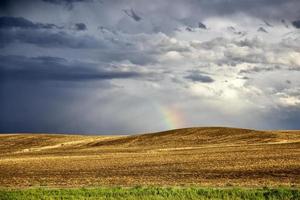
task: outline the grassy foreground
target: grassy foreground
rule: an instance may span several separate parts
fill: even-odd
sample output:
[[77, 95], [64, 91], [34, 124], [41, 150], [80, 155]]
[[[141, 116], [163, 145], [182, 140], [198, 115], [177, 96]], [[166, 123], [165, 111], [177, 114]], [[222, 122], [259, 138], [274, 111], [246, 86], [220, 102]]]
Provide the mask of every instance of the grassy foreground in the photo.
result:
[[48, 189], [44, 188], [22, 189], [0, 189], [0, 200], [24, 200], [28, 199], [32, 200], [77, 199], [88, 199], [111, 200], [121, 199], [124, 200], [136, 200], [141, 199], [148, 200], [161, 199], [174, 200], [191, 199], [189, 200], [198, 199], [206, 200], [211, 199], [239, 200], [246, 199], [265, 200], [263, 199], [273, 200], [277, 199], [284, 200], [296, 200], [300, 199], [300, 189], [284, 188], [271, 189], [267, 188], [257, 189], [235, 188], [214, 189], [210, 188], [179, 188], [145, 187], [136, 187], [132, 188], [93, 188], [85, 189], [87, 188], [75, 189]]

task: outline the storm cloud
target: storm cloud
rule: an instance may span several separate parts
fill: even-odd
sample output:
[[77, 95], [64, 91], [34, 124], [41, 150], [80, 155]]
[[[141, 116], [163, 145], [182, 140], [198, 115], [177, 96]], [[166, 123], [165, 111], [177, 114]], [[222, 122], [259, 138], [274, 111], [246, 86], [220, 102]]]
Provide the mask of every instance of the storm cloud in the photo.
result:
[[74, 4], [82, 2], [90, 2], [94, 0], [43, 0], [45, 2], [51, 3], [53, 4], [62, 5], [66, 8], [69, 9], [73, 9]]
[[292, 23], [294, 26], [295, 27], [299, 29], [300, 29], [300, 20], [296, 20], [298, 21], [293, 21]]
[[[230, 126], [263, 129], [299, 129], [300, 89], [300, 37], [299, 26], [300, 1], [296, 0], [166, 0], [142, 1], [126, 0], [36, 0], [21, 1], [12, 0], [2, 0], [0, 7], [0, 132], [47, 132], [120, 134], [155, 131], [192, 126]], [[182, 122], [171, 127], [166, 124], [161, 109], [170, 114], [174, 110], [181, 115]]]
[[7, 29], [16, 28], [33, 29], [38, 29], [42, 28], [47, 29], [56, 28], [60, 28], [54, 24], [50, 24], [36, 23], [31, 22], [31, 21], [21, 17], [12, 17], [2, 16], [4, 17], [0, 17], [0, 29]]
[[75, 25], [75, 29], [79, 31], [82, 31], [87, 30], [87, 26], [83, 23], [76, 23]]
[[1, 63], [0, 66], [0, 78], [5, 81], [9, 80], [10, 81], [22, 80], [31, 81], [90, 81], [110, 79], [135, 78], [144, 76], [142, 75], [144, 74], [133, 71], [125, 71], [109, 69], [105, 69], [105, 67], [96, 65], [91, 63], [75, 62], [70, 62], [62, 58], [50, 57], [41, 57], [29, 58], [21, 56], [0, 56]]
[[136, 21], [140, 21], [141, 19], [141, 17], [137, 15], [133, 9], [127, 9], [129, 10], [125, 9], [124, 10], [123, 9], [124, 13]]

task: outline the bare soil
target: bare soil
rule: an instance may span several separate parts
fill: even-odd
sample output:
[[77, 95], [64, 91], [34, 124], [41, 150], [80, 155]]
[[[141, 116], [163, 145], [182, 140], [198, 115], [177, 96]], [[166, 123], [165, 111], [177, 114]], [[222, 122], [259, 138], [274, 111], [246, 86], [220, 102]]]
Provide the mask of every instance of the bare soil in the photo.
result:
[[209, 127], [211, 128], [188, 128], [148, 134], [129, 136], [99, 136], [35, 134], [0, 134], [0, 187], [23, 187], [38, 186], [57, 187], [131, 186], [142, 185], [147, 186], [151, 185], [160, 186], [243, 186], [248, 187], [277, 186], [300, 186], [300, 131], [259, 131], [244, 129]]

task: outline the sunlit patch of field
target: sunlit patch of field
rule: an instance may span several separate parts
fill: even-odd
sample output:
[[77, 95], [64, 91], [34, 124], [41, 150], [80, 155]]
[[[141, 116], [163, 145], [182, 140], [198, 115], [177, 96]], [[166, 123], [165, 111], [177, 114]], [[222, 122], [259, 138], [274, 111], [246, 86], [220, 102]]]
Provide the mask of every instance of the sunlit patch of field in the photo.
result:
[[189, 128], [149, 134], [130, 136], [99, 136], [32, 134], [10, 134], [0, 135], [0, 187], [23, 187], [36, 186], [59, 187], [69, 187], [120, 186], [150, 185], [161, 186], [245, 186], [250, 187], [275, 186], [287, 186], [300, 187], [300, 131], [257, 131], [244, 129], [222, 128]]

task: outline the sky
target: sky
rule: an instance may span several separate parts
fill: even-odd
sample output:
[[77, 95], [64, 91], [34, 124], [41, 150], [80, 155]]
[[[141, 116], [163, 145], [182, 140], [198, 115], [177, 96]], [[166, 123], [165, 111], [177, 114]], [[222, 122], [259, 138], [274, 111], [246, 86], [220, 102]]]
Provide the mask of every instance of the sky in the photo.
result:
[[258, 129], [300, 129], [300, 0], [98, 0], [0, 0], [0, 133], [20, 132], [42, 133], [121, 134], [129, 134], [159, 131], [187, 127], [212, 126], [225, 126]]

